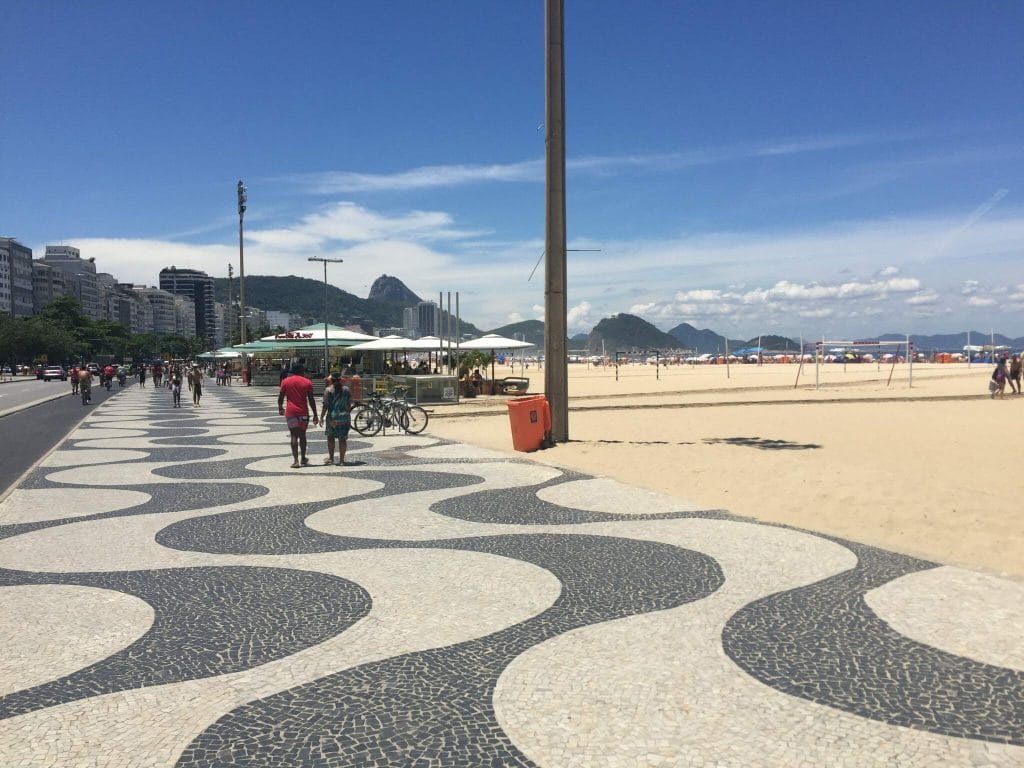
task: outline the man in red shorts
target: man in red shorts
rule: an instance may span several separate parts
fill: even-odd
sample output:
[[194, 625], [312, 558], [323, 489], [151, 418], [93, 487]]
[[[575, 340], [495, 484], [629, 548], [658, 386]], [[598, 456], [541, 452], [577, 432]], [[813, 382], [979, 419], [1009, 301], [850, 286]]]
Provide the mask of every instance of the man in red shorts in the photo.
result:
[[305, 368], [301, 363], [292, 367], [291, 374], [281, 381], [278, 400], [279, 414], [285, 416], [291, 439], [291, 449], [293, 457], [292, 469], [309, 464], [306, 454], [307, 443], [306, 431], [310, 422], [309, 409], [312, 408], [312, 418], [314, 423], [318, 420], [316, 403], [313, 394], [312, 382], [303, 375]]

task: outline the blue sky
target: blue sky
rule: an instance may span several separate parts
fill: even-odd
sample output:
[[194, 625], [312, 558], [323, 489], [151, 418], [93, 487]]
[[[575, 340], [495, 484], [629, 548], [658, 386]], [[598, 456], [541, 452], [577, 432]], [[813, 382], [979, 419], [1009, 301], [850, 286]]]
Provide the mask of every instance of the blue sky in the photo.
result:
[[[630, 311], [666, 330], [683, 321], [737, 337], [773, 333], [812, 338], [980, 330], [1024, 336], [1024, 2], [639, 2], [566, 0], [567, 210], [570, 331], [587, 331], [604, 316]], [[5, 43], [0, 50], [0, 168], [0, 234], [17, 237], [41, 256], [46, 244], [72, 244], [123, 282], [155, 284], [160, 268], [176, 263], [226, 277], [229, 262], [238, 270], [236, 182], [247, 183], [245, 274], [292, 274], [323, 279], [311, 255], [345, 259], [329, 268], [329, 282], [362, 297], [379, 274], [396, 275], [425, 299], [459, 291], [462, 316], [485, 329], [543, 315], [543, 267], [533, 271], [544, 246], [544, 34], [542, 1], [228, 3], [8, 2], [0, 10]]]

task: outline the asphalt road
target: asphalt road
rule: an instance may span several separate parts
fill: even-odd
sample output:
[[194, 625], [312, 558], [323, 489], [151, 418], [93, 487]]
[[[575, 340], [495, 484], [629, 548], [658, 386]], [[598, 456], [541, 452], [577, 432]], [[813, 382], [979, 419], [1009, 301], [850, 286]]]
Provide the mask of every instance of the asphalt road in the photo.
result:
[[[80, 397], [71, 393], [70, 383], [58, 381], [45, 382], [30, 380], [0, 384], [0, 411], [6, 412], [0, 419], [0, 498], [5, 497], [22, 475], [65, 438], [89, 412], [109, 397], [116, 396], [120, 389], [115, 381], [109, 393], [104, 387], [92, 386], [92, 405], [83, 406]], [[38, 399], [59, 394], [55, 399], [33, 405]]]

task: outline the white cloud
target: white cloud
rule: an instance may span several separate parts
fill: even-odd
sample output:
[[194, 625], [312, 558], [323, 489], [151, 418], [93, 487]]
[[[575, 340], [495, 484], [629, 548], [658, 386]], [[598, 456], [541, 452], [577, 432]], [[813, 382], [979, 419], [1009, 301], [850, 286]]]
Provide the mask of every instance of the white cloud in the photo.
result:
[[911, 296], [906, 299], [905, 303], [909, 305], [916, 306], [929, 305], [937, 303], [940, 299], [939, 294], [931, 290], [922, 291]]
[[975, 280], [966, 280], [961, 284], [960, 293], [965, 296], [969, 296], [975, 294], [981, 290], [981, 284]]
[[[944, 327], [922, 327], [917, 321], [926, 315], [967, 328], [972, 322], [990, 324], [996, 312], [1020, 325], [1013, 307], [1024, 302], [1018, 264], [1024, 245], [1024, 212], [1004, 213], [1000, 219], [989, 214], [962, 233], [940, 258], [934, 247], [949, 229], [949, 220], [933, 218], [852, 222], [800, 232], [718, 232], [684, 235], [671, 240], [571, 241], [569, 248], [601, 248], [599, 253], [573, 253], [568, 265], [568, 294], [573, 332], [588, 331], [599, 319], [628, 310], [666, 329], [685, 321], [699, 327], [728, 328], [730, 333], [750, 337], [762, 332], [813, 335], [821, 329], [813, 321], [827, 319], [836, 333], [856, 335], [886, 332], [946, 332]], [[308, 255], [344, 259], [344, 263], [329, 268], [330, 283], [362, 297], [381, 273], [396, 275], [421, 297], [435, 299], [440, 291], [460, 292], [461, 316], [487, 330], [505, 324], [512, 316], [543, 319], [543, 269], [529, 279], [543, 245], [538, 239], [511, 241], [464, 230], [450, 212], [438, 210], [379, 211], [353, 202], [336, 202], [262, 229], [246, 231], [245, 265], [247, 275], [297, 275], [322, 280], [322, 265], [307, 262]], [[195, 244], [155, 240], [65, 239], [121, 281], [154, 284], [161, 267], [176, 265], [225, 276], [229, 262], [237, 268], [237, 240], [228, 236], [225, 243]], [[1005, 288], [1002, 302], [992, 298]], [[1013, 336], [1024, 330], [1004, 329]]]
[[589, 331], [599, 318], [592, 317], [591, 312], [592, 308], [589, 302], [583, 301], [568, 309], [566, 315], [568, 330], [572, 333], [582, 331]]
[[[542, 157], [509, 163], [433, 165], [392, 173], [366, 173], [339, 171], [289, 175], [272, 181], [285, 183], [306, 194], [326, 195], [377, 192], [410, 191], [488, 183], [543, 183], [545, 162]], [[640, 155], [597, 155], [568, 158], [566, 164], [568, 174], [607, 177], [638, 171], [662, 172], [758, 157], [787, 156], [903, 140], [895, 135], [835, 135], [792, 139], [766, 144], [742, 144], [689, 151]]]
[[428, 166], [390, 174], [381, 174], [346, 172], [330, 172], [292, 175], [282, 179], [301, 188], [303, 192], [324, 195], [384, 191], [413, 190], [448, 187], [485, 182], [543, 182], [544, 168], [543, 158], [509, 164]]

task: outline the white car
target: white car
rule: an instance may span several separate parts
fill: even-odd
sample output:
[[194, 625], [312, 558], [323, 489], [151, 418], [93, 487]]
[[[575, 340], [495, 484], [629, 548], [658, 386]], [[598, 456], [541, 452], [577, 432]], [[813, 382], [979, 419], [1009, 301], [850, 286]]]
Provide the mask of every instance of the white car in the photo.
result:
[[49, 381], [52, 379], [58, 379], [63, 381], [67, 381], [67, 373], [62, 366], [47, 366], [43, 371], [41, 378], [45, 381]]

